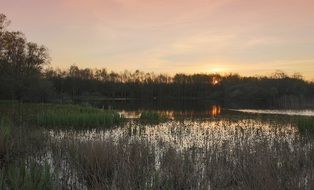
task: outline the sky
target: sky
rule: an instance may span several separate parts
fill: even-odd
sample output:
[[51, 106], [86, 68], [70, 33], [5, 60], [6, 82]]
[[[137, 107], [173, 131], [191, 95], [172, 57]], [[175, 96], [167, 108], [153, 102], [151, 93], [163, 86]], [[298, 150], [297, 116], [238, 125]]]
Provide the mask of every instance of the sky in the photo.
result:
[[45, 45], [49, 50], [51, 61], [50, 66], [64, 69], [74, 64], [80, 67], [99, 68], [105, 68], [116, 71], [128, 70], [133, 71], [137, 69], [150, 72], [174, 74], [175, 73], [237, 73], [248, 76], [263, 75], [269, 75], [277, 70], [281, 70], [289, 74], [299, 72], [308, 80], [314, 80], [314, 0], [308, 0], [50, 0], [0, 0], [0, 13], [4, 13], [12, 22], [9, 29], [22, 31], [30, 41]]

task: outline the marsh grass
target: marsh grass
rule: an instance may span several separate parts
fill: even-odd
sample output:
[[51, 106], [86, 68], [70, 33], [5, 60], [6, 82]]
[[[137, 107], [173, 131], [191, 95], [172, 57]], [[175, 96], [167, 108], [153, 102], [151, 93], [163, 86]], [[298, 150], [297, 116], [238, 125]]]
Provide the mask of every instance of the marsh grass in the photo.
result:
[[52, 174], [50, 170], [50, 167], [47, 163], [43, 165], [34, 160], [42, 159], [46, 151], [47, 137], [42, 130], [28, 128], [27, 130], [14, 126], [12, 122], [7, 118], [1, 118], [0, 121], [0, 189], [11, 189], [16, 190], [23, 189], [27, 190], [36, 189], [53, 189], [52, 178]]
[[144, 139], [138, 139], [128, 140], [124, 138], [117, 140], [110, 138], [103, 141], [89, 141], [81, 142], [69, 141], [71, 150], [64, 152], [71, 152], [69, 157], [70, 167], [77, 171], [78, 179], [86, 185], [87, 189], [171, 189], [179, 190], [184, 189], [258, 189], [312, 189], [314, 186], [313, 164], [314, 154], [314, 150], [310, 139], [301, 139], [297, 140], [291, 145], [285, 141], [281, 140], [275, 140], [271, 146], [267, 137], [262, 137], [253, 142], [249, 134], [245, 132], [231, 140], [224, 141], [222, 145], [215, 144], [203, 148], [191, 147], [183, 150], [179, 150], [171, 146], [167, 146], [150, 143]]
[[136, 188], [148, 189], [151, 185], [148, 183], [151, 179], [151, 175], [154, 171], [155, 157], [154, 151], [148, 143], [135, 141], [131, 142], [122, 139], [118, 142], [114, 144], [113, 139], [108, 139], [102, 142], [84, 143], [75, 144], [75, 152], [72, 152], [72, 160], [74, 164], [74, 168], [78, 168], [78, 173], [80, 177], [85, 183], [89, 189], [123, 189]]
[[70, 110], [65, 109], [65, 110], [60, 109], [58, 110], [51, 110], [44, 112], [38, 114], [34, 123], [39, 126], [53, 128], [58, 128], [62, 127], [79, 129], [90, 128], [96, 128], [100, 127], [107, 128], [116, 125], [120, 124], [123, 120], [123, 119], [118, 113], [113, 111], [95, 110], [88, 109]]
[[33, 126], [37, 127], [58, 128], [80, 129], [93, 128], [107, 128], [119, 125], [124, 121], [123, 117], [119, 115], [116, 111], [99, 109], [88, 106], [75, 105], [67, 104], [69, 105], [47, 104], [21, 103], [13, 102], [14, 103], [2, 102], [0, 104], [3, 111], [0, 115], [2, 115], [10, 117], [12, 121], [15, 121], [15, 125], [22, 126]]
[[143, 113], [142, 111], [140, 118], [140, 122], [144, 123], [145, 124], [156, 124], [164, 122], [168, 120], [169, 118], [165, 115], [161, 113], [157, 112], [149, 111], [144, 111]]
[[41, 165], [33, 161], [28, 164], [20, 164], [22, 165], [12, 164], [5, 169], [0, 170], [0, 181], [1, 189], [5, 189], [20, 190], [20, 189], [27, 190], [47, 190], [54, 189], [56, 183], [55, 178], [52, 172], [48, 163]]
[[40, 126], [52, 128], [73, 128], [77, 129], [96, 128], [100, 127], [105, 128], [111, 127], [119, 124], [124, 120], [117, 112], [108, 110], [103, 110], [86, 106], [87, 107], [75, 105], [59, 105], [57, 106], [51, 106], [47, 109], [42, 111], [36, 115], [35, 123], [33, 124]]
[[[246, 190], [257, 189], [313, 189], [314, 185], [314, 144], [313, 139], [306, 136], [299, 136], [297, 131], [292, 124], [285, 127], [284, 123], [279, 125], [273, 125], [263, 120], [254, 121], [250, 119], [213, 121], [186, 121], [182, 122], [172, 121], [156, 125], [144, 125], [145, 131], [129, 134], [128, 126], [112, 130], [118, 130], [117, 134], [109, 132], [106, 138], [93, 139], [89, 140], [76, 138], [71, 134], [63, 139], [55, 150], [57, 155], [60, 149], [69, 164], [65, 173], [71, 173], [77, 176], [77, 181], [81, 182], [86, 189], [179, 189], [242, 189]], [[132, 126], [140, 124], [130, 122]], [[126, 130], [122, 134], [120, 130]]]
[[10, 122], [5, 118], [0, 118], [0, 168], [9, 160], [10, 156], [10, 155], [13, 151], [13, 150], [12, 131]]
[[299, 117], [297, 120], [297, 125], [299, 129], [300, 133], [305, 134], [307, 134], [314, 135], [314, 117]]

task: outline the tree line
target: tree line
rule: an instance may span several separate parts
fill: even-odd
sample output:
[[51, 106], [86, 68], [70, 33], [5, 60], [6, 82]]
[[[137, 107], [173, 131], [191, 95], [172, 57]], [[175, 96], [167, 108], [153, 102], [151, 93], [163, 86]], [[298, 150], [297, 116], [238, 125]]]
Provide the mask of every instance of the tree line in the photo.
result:
[[220, 75], [218, 74], [185, 74], [181, 73], [170, 76], [163, 74], [146, 73], [139, 71], [132, 72], [126, 71], [119, 73], [113, 72], [109, 72], [105, 69], [97, 69], [93, 70], [88, 68], [81, 69], [76, 66], [71, 66], [68, 70], [64, 71], [49, 69], [45, 72], [45, 79], [51, 82], [55, 88], [55, 93], [64, 98], [71, 99], [89, 97], [101, 97], [104, 99], [133, 99], [156, 100], [170, 99], [179, 100], [210, 100], [215, 101], [232, 106], [233, 105], [287, 107], [306, 107], [313, 106], [314, 88], [314, 84], [304, 80], [300, 74], [295, 74], [290, 76], [280, 71], [276, 71], [272, 76], [252, 77], [244, 77], [237, 74]]
[[279, 107], [309, 107], [314, 105], [313, 99], [314, 95], [314, 86], [313, 82], [305, 81], [300, 74], [295, 74], [291, 76], [279, 71], [270, 76], [256, 77], [244, 77], [237, 74], [219, 75], [221, 74], [190, 74], [178, 73], [173, 76], [144, 72], [137, 70], [133, 72], [128, 71], [120, 72], [109, 71], [106, 69], [100, 69], [80, 68], [74, 65], [65, 70], [63, 70], [46, 67], [49, 63], [50, 58], [45, 47], [32, 42], [28, 42], [26, 38], [22, 32], [8, 30], [9, 22], [5, 15], [0, 14], [0, 99], [6, 99], [24, 101], [51, 102], [63, 102], [86, 98], [93, 99], [119, 99], [123, 100], [132, 99], [141, 99], [151, 101], [156, 101], [165, 99], [170, 100], [209, 100], [218, 101], [226, 105], [268, 106]]

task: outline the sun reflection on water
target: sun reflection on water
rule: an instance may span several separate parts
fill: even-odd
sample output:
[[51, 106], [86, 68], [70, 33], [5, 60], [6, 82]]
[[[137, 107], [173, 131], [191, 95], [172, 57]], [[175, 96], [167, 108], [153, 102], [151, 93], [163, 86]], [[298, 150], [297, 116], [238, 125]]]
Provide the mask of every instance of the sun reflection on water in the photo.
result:
[[[221, 115], [221, 107], [218, 105], [213, 105], [207, 110], [187, 110], [183, 111], [169, 110], [160, 110], [152, 111], [163, 115], [170, 119], [183, 118], [200, 118], [215, 117]], [[142, 112], [146, 111], [145, 110], [131, 111], [122, 110], [118, 112], [121, 115], [125, 118], [132, 119], [136, 119], [140, 118]]]
[[213, 106], [212, 107], [212, 108], [209, 113], [210, 116], [217, 116], [221, 114], [221, 107], [216, 105], [215, 105]]

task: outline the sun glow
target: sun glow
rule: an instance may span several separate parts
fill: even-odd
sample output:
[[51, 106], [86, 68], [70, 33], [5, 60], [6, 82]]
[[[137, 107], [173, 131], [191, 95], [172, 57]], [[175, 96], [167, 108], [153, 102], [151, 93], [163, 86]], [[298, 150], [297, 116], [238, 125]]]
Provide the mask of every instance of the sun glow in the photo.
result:
[[217, 73], [222, 74], [220, 73], [226, 72], [226, 68], [225, 68], [221, 66], [213, 66], [213, 67], [209, 69], [209, 72], [213, 73]]

